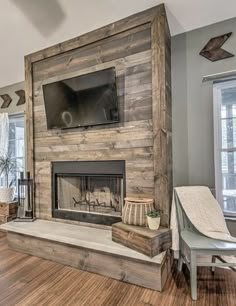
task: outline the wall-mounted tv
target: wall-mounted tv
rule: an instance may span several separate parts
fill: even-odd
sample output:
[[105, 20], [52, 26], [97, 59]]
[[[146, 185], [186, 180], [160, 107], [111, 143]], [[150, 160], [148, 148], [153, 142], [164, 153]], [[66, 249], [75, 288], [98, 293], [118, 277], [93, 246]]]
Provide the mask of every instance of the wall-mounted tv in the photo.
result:
[[104, 124], [114, 123], [119, 121], [118, 103], [116, 87], [116, 78], [115, 67], [102, 70], [71, 78], [43, 85], [43, 91], [46, 115], [47, 125], [47, 129], [61, 129], [68, 128], [83, 127]]

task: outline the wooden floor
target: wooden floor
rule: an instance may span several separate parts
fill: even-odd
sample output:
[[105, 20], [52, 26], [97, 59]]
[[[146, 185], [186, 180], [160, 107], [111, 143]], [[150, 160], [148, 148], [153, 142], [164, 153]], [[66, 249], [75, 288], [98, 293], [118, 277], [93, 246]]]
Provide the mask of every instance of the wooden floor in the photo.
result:
[[172, 305], [182, 306], [187, 305], [198, 305], [231, 306], [236, 304], [236, 273], [225, 269], [217, 269], [213, 278], [208, 268], [200, 268], [198, 276], [198, 288], [199, 300], [192, 303], [189, 292], [189, 277], [186, 270], [184, 274], [173, 271], [172, 275], [168, 280], [164, 292], [160, 293], [133, 285], [128, 284], [90, 273], [81, 271], [74, 268], [68, 267], [35, 257], [9, 250], [7, 244], [5, 234], [0, 233], [0, 305], [8, 306], [9, 305], [57, 305], [76, 305], [97, 306], [101, 305], [140, 306], [161, 305], [165, 306]]

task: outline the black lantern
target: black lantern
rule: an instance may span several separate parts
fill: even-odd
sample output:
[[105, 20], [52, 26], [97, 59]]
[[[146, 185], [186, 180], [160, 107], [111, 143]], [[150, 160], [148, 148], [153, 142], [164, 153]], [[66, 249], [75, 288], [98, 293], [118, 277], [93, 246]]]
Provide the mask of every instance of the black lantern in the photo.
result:
[[33, 179], [30, 178], [30, 172], [26, 172], [26, 177], [24, 177], [24, 172], [20, 172], [20, 179], [18, 179], [18, 206], [17, 219], [14, 221], [33, 221], [35, 220], [34, 207]]

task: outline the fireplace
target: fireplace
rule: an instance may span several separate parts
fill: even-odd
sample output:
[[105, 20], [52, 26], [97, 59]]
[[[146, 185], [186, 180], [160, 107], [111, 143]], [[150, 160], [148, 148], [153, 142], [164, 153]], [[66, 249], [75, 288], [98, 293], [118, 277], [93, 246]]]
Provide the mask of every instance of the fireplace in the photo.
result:
[[90, 223], [110, 225], [121, 220], [122, 210], [124, 202], [125, 190], [125, 161], [62, 161], [58, 162], [52, 162], [52, 216], [56, 218], [81, 221]]

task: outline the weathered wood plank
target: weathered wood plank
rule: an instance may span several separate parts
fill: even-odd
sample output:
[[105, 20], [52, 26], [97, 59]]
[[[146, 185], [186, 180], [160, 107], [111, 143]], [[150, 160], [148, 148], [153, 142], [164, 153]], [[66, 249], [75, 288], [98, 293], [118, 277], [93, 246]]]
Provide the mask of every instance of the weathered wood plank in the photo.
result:
[[60, 145], [71, 145], [88, 144], [92, 143], [93, 144], [103, 142], [105, 137], [106, 142], [111, 143], [115, 141], [119, 143], [130, 141], [136, 141], [144, 139], [152, 139], [152, 130], [148, 129], [141, 129], [137, 128], [137, 130], [133, 131], [128, 128], [122, 133], [120, 133], [116, 130], [107, 130], [102, 134], [98, 131], [94, 131], [90, 133], [85, 134], [82, 130], [81, 133], [78, 133], [78, 136], [69, 134], [65, 135], [52, 136], [38, 137], [35, 146], [38, 147], [48, 147]]
[[166, 127], [167, 105], [171, 105], [171, 99], [169, 95], [167, 99], [166, 88], [166, 84], [170, 85], [170, 73], [166, 73], [166, 66], [170, 61], [170, 53], [165, 50], [168, 49], [170, 42], [169, 32], [167, 31], [168, 25], [164, 15], [153, 20], [152, 25], [152, 89], [153, 131], [154, 177], [155, 187], [154, 191], [155, 195], [155, 202], [157, 207], [162, 210], [161, 224], [164, 226], [169, 226], [169, 222], [172, 188], [172, 177], [169, 172], [172, 172], [170, 161], [172, 159], [168, 156], [172, 156], [171, 147], [167, 145], [167, 131]]
[[73, 161], [74, 160], [89, 160], [87, 159], [94, 160], [112, 160], [110, 159], [119, 160], [135, 160], [152, 158], [153, 151], [151, 147], [147, 147], [145, 148], [140, 148], [118, 149], [112, 149], [100, 150], [96, 152], [85, 150], [76, 153], [72, 152], [58, 152], [55, 156], [55, 152], [37, 153], [35, 151], [35, 159], [39, 161], [45, 161], [49, 160], [51, 161], [56, 160], [60, 160], [64, 161], [69, 160]]
[[77, 144], [69, 144], [65, 145], [63, 144], [46, 146], [38, 145], [35, 146], [35, 154], [42, 153], [51, 153], [56, 152], [54, 153], [63, 152], [74, 152], [78, 154], [76, 155], [79, 155], [78, 151], [84, 151], [84, 150], [88, 151], [93, 150], [91, 151], [103, 150], [118, 149], [141, 148], [152, 147], [152, 138], [143, 138], [145, 139], [129, 140], [116, 141], [113, 138], [113, 142], [93, 142], [89, 143], [85, 141], [83, 143]]
[[[41, 94], [42, 96], [42, 90], [40, 94], [42, 84], [52, 82], [58, 81], [74, 77], [88, 73], [94, 72], [98, 70], [106, 69], [112, 67], [116, 67], [116, 75], [119, 83], [119, 78], [124, 75], [125, 69], [129, 72], [128, 68], [134, 68], [137, 66], [137, 71], [140, 65], [147, 64], [147, 68], [150, 67], [151, 61], [151, 52], [149, 48], [148, 50], [130, 55], [126, 56], [127, 57], [117, 59], [103, 63], [90, 66], [86, 68], [73, 71], [69, 71], [66, 68], [61, 74], [54, 77], [49, 78], [45, 78], [45, 80], [40, 81], [34, 80], [34, 98]], [[35, 100], [33, 105], [37, 105]], [[37, 64], [35, 62], [34, 66]], [[135, 72], [135, 69], [132, 70]]]
[[75, 247], [68, 245], [45, 240], [23, 235], [19, 235], [14, 233], [8, 233], [8, 241], [9, 247], [17, 251], [40, 257], [83, 270], [91, 272], [138, 285], [144, 287], [159, 291], [162, 291], [167, 277], [162, 271], [166, 269], [170, 270], [169, 266], [170, 264], [168, 257], [165, 257], [162, 264], [152, 264], [139, 261], [125, 257], [117, 256], [104, 252], [100, 252], [83, 248]]
[[9, 203], [8, 201], [8, 203], [0, 202], [0, 214], [3, 215], [8, 215], [6, 216], [12, 215], [16, 215], [18, 206], [18, 202], [16, 201], [12, 202]]
[[146, 30], [138, 29], [132, 30], [131, 34], [125, 31], [120, 39], [119, 35], [117, 38], [110, 41], [103, 40], [98, 44], [89, 46], [89, 48], [81, 48], [50, 58], [43, 60], [45, 61], [36, 62], [33, 66], [34, 81], [40, 81], [58, 76], [66, 71], [66, 70], [71, 72], [78, 71], [97, 65], [117, 60], [135, 54], [150, 50], [151, 41], [150, 38], [150, 25]]
[[113, 241], [121, 244], [137, 251], [150, 257], [153, 257], [169, 249], [171, 246], [172, 239], [171, 234], [171, 230], [167, 228], [161, 228], [155, 231], [149, 229], [144, 227], [139, 226], [129, 225], [120, 222], [112, 225], [112, 239]]
[[27, 143], [26, 150], [26, 161], [27, 169], [30, 173], [33, 178], [34, 176], [34, 133], [33, 135], [34, 130], [34, 126], [33, 107], [33, 91], [32, 70], [32, 62], [28, 59], [30, 58], [25, 58], [25, 74], [26, 80], [25, 84], [26, 102], [26, 134], [27, 140], [26, 145]]

